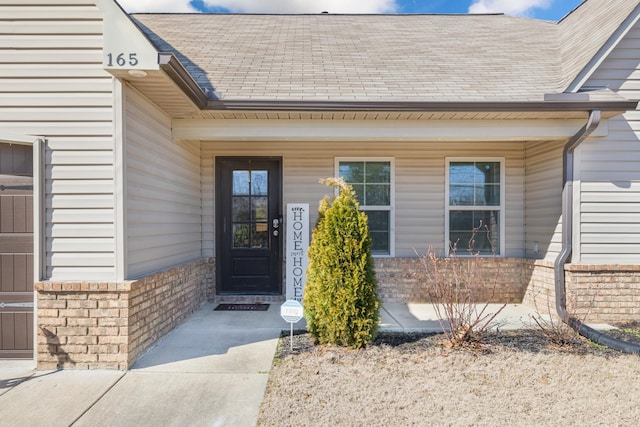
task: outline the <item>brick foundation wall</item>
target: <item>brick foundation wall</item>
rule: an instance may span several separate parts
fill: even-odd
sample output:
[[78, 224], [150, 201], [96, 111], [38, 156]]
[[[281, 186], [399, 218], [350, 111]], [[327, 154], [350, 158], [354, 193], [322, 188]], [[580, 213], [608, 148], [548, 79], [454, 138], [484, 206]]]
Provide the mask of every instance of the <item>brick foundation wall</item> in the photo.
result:
[[[476, 290], [475, 297], [479, 302], [514, 303], [522, 302], [526, 289], [525, 271], [524, 266], [525, 260], [513, 258], [466, 258], [460, 257], [452, 261], [462, 263], [462, 283], [468, 283]], [[418, 303], [431, 302], [428, 284], [433, 281], [433, 274], [426, 270], [433, 271], [433, 265], [426, 258], [375, 258], [374, 262], [378, 284], [378, 295], [383, 302], [390, 303]], [[452, 267], [445, 266], [444, 262], [452, 262], [442, 259], [438, 259], [441, 273], [448, 274], [451, 281]]]
[[[567, 264], [565, 268], [565, 284], [567, 292], [567, 310], [580, 320], [592, 323], [621, 323], [635, 321], [640, 321], [640, 265], [583, 265]], [[542, 261], [528, 261], [527, 266], [530, 278], [524, 302], [536, 308], [542, 313], [556, 315], [555, 302], [555, 284], [553, 263]]]
[[526, 292], [523, 299], [523, 303], [535, 308], [540, 314], [555, 314], [555, 288], [554, 267], [553, 262], [541, 260], [524, 260], [523, 264], [525, 280], [527, 281]]
[[200, 307], [206, 298], [206, 291], [214, 280], [211, 259], [205, 259], [176, 267], [132, 281], [114, 282], [36, 282], [38, 339], [37, 348], [37, 367], [42, 370], [62, 368], [97, 368], [126, 369], [159, 338], [179, 324]]
[[[579, 319], [594, 323], [621, 323], [640, 320], [640, 266], [632, 265], [578, 265], [568, 264], [565, 268], [567, 292], [567, 308]], [[479, 302], [489, 301], [499, 303], [524, 303], [535, 308], [542, 314], [556, 314], [555, 305], [555, 283], [553, 261], [507, 258], [474, 258], [473, 282], [480, 283], [476, 297]], [[384, 303], [420, 303], [431, 302], [427, 283], [432, 281], [419, 258], [375, 258], [374, 262], [378, 281], [378, 295]]]
[[576, 317], [581, 320], [586, 317], [587, 322], [600, 323], [621, 323], [635, 321], [640, 321], [640, 266], [636, 265], [574, 265], [568, 264], [565, 269], [567, 288], [567, 304], [569, 308], [575, 307]]

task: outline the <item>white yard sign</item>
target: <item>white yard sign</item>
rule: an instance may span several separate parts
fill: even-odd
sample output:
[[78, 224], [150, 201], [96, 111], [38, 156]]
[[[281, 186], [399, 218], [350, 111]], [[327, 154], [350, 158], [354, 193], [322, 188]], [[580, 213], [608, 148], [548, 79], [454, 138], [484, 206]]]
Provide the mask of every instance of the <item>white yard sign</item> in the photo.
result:
[[307, 254], [309, 245], [309, 204], [287, 204], [286, 231], [286, 299], [291, 300], [302, 301], [304, 288], [306, 280], [306, 271], [308, 264]]

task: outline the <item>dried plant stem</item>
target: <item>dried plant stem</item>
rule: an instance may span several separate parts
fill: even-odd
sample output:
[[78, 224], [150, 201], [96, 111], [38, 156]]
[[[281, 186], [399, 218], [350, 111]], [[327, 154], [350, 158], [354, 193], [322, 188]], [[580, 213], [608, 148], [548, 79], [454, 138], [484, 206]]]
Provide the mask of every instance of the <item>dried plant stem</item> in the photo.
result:
[[[445, 257], [438, 256], [433, 248], [429, 248], [427, 254], [420, 256], [422, 272], [426, 278], [430, 298], [439, 322], [449, 343], [454, 347], [460, 346], [470, 342], [479, 340], [506, 305], [502, 305], [496, 312], [488, 312], [489, 302], [495, 296], [496, 284], [499, 272], [495, 271], [492, 281], [481, 274], [481, 260], [478, 253], [473, 251], [473, 244], [478, 233], [487, 233], [487, 241], [491, 241], [488, 228], [482, 225], [474, 230], [470, 239], [469, 256], [457, 256], [456, 243], [452, 244], [449, 256]], [[479, 303], [480, 288], [490, 289], [491, 293], [485, 302]]]

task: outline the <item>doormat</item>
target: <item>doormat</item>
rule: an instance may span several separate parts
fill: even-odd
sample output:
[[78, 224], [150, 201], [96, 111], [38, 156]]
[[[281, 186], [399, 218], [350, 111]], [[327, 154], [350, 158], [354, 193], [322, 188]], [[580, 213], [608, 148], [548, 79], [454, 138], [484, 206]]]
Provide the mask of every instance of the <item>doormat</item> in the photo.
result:
[[213, 311], [267, 311], [270, 305], [271, 304], [267, 304], [258, 303], [254, 304], [219, 304]]

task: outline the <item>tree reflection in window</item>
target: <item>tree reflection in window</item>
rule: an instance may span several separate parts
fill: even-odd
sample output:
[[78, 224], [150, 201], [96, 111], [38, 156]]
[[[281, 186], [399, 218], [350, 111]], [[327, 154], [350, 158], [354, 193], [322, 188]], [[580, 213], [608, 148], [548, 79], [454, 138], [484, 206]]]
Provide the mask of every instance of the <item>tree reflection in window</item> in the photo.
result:
[[486, 254], [501, 253], [500, 240], [501, 178], [501, 162], [490, 161], [449, 162], [449, 244], [457, 248], [458, 253], [463, 253], [470, 249], [475, 253]]
[[233, 248], [269, 248], [268, 205], [268, 171], [262, 170], [234, 170], [233, 174], [232, 191], [232, 220]]

